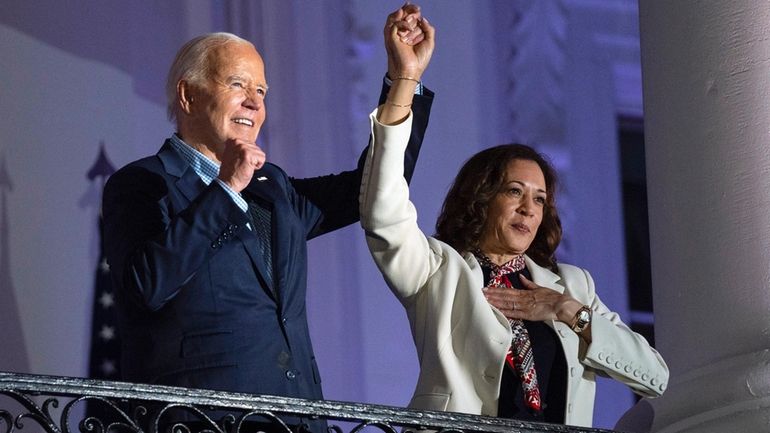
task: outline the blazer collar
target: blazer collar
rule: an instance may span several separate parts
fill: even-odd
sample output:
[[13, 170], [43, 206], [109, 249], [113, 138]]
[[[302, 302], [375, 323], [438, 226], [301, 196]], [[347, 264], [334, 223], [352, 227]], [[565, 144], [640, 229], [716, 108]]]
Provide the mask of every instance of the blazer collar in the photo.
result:
[[178, 178], [175, 184], [178, 188], [191, 203], [203, 190], [206, 186], [197, 174], [178, 152], [173, 148], [168, 138], [157, 154], [166, 172], [172, 176]]
[[565, 288], [561, 283], [561, 277], [557, 274], [546, 268], [542, 267], [535, 263], [532, 259], [526, 255], [524, 256], [527, 268], [530, 272], [532, 277], [532, 281], [541, 286], [549, 288], [562, 293], [564, 292]]
[[[565, 288], [561, 283], [561, 277], [557, 274], [546, 268], [540, 266], [525, 254], [524, 256], [527, 268], [529, 270], [532, 277], [532, 281], [541, 286], [549, 288], [562, 293], [564, 292]], [[477, 274], [483, 279], [481, 267], [474, 255], [470, 252], [465, 252], [463, 255], [469, 267], [474, 274]]]
[[[181, 179], [176, 183], [191, 202], [206, 186], [198, 175], [181, 155], [172, 146], [168, 138], [157, 154], [162, 163], [165, 171], [170, 175]], [[271, 203], [275, 201], [275, 195], [277, 192], [274, 183], [275, 181], [266, 169], [256, 170], [250, 183], [245, 189], [245, 191], [266, 201]]]
[[191, 168], [184, 159], [172, 146], [169, 139], [167, 139], [157, 154], [158, 157], [161, 161], [166, 172], [171, 175], [177, 177], [182, 177], [185, 171]]
[[471, 271], [479, 282], [483, 285], [483, 272], [481, 268], [480, 264], [472, 252], [466, 252], [462, 254], [465, 260]]

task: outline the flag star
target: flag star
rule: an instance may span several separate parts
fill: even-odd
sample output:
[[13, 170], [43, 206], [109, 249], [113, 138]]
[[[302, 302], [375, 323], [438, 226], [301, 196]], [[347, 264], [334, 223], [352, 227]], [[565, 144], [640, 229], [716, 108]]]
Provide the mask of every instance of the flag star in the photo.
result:
[[99, 268], [102, 273], [107, 273], [110, 271], [110, 267], [107, 261], [106, 257], [103, 257], [99, 265]]
[[116, 373], [117, 368], [116, 370], [115, 362], [109, 359], [105, 359], [101, 364], [100, 368], [102, 372], [105, 376], [111, 376]]
[[99, 335], [103, 340], [107, 341], [112, 340], [115, 336], [115, 330], [112, 326], [103, 325], [99, 333]]
[[101, 305], [102, 307], [106, 309], [114, 305], [114, 298], [112, 294], [108, 292], [104, 291], [106, 292], [103, 292], [98, 301]]

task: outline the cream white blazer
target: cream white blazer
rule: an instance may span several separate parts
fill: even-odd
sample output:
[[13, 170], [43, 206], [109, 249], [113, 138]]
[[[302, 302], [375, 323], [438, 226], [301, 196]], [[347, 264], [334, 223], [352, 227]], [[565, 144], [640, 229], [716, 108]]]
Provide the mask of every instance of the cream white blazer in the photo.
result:
[[[420, 374], [409, 407], [424, 410], [437, 410], [496, 416], [501, 378], [505, 355], [513, 334], [506, 318], [487, 302], [482, 292], [483, 278], [480, 266], [472, 254], [460, 254], [447, 244], [426, 235], [418, 228], [415, 206], [410, 202], [408, 187], [403, 177], [403, 158], [411, 128], [411, 116], [397, 126], [385, 126], [376, 122], [375, 111], [370, 116], [373, 142], [369, 149], [360, 192], [361, 221], [371, 254], [391, 289], [406, 309], [420, 365]], [[527, 266], [536, 284], [570, 295], [593, 309], [592, 342], [589, 346], [563, 322], [546, 321], [557, 333], [568, 366], [565, 424], [591, 427], [595, 392], [595, 378], [597, 374], [609, 376], [624, 383], [643, 396], [654, 397], [665, 391], [669, 375], [665, 362], [643, 337], [630, 330], [597, 296], [592, 278], [586, 270], [561, 263], [557, 275], [526, 257]]]

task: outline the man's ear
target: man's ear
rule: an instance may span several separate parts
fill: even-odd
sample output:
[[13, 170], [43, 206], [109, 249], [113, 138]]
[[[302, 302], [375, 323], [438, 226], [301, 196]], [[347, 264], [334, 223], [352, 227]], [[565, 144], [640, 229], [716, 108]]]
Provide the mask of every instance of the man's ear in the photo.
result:
[[177, 102], [179, 106], [183, 112], [189, 115], [191, 112], [191, 107], [194, 102], [194, 94], [195, 92], [193, 87], [190, 83], [185, 80], [180, 80], [177, 84]]

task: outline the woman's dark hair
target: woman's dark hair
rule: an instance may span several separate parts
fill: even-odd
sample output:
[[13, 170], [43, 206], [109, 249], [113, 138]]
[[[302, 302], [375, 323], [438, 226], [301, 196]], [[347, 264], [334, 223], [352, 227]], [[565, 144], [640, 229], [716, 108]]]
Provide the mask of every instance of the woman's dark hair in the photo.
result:
[[486, 222], [488, 207], [495, 195], [502, 190], [508, 165], [511, 160], [528, 160], [537, 163], [544, 175], [547, 194], [543, 215], [543, 219], [535, 237], [526, 254], [539, 265], [556, 271], [555, 251], [560, 242], [562, 233], [561, 225], [555, 203], [555, 193], [557, 185], [557, 177], [555, 171], [545, 157], [530, 147], [522, 144], [505, 144], [484, 150], [471, 157], [460, 170], [446, 197], [436, 224], [436, 238], [448, 244], [461, 253], [477, 248]]

